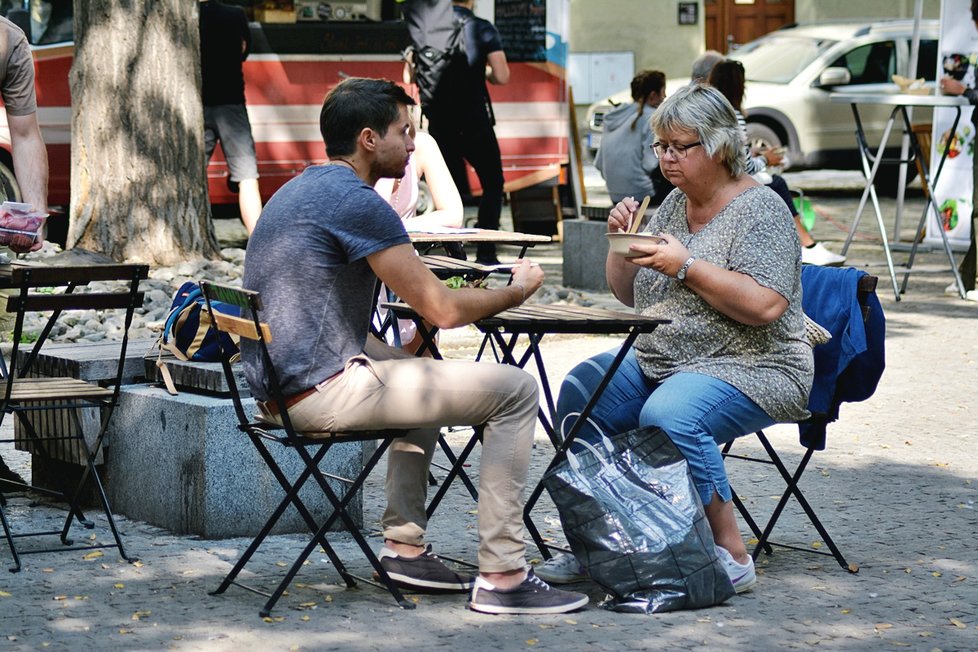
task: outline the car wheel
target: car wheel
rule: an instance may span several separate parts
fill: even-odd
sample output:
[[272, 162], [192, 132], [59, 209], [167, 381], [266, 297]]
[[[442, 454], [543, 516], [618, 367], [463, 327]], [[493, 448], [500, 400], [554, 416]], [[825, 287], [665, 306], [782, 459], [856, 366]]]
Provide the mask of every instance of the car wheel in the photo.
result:
[[776, 132], [768, 126], [763, 123], [748, 123], [746, 127], [748, 140], [750, 144], [752, 151], [760, 151], [766, 149], [778, 148], [784, 145]]
[[17, 181], [12, 170], [4, 163], [0, 161], [0, 201], [8, 201], [21, 202], [21, 192]]

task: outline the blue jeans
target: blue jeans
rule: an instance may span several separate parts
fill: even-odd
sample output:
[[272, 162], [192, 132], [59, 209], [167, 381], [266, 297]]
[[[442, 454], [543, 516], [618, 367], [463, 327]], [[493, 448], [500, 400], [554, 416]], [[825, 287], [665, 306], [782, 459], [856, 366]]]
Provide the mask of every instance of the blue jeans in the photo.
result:
[[[601, 432], [608, 434], [623, 432], [642, 426], [656, 426], [664, 430], [686, 458], [703, 504], [710, 504], [714, 491], [724, 501], [731, 501], [731, 493], [719, 445], [774, 424], [772, 418], [747, 396], [726, 382], [698, 373], [678, 373], [660, 382], [649, 380], [640, 369], [634, 350], [628, 353], [577, 437], [591, 443], [598, 442]], [[577, 365], [563, 381], [557, 402], [558, 432], [567, 432], [610, 366], [616, 350], [600, 354]]]

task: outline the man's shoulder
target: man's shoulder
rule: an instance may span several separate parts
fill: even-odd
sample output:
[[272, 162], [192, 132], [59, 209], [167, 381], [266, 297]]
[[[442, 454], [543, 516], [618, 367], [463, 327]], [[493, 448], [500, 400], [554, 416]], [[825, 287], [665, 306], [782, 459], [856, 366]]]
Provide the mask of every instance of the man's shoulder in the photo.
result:
[[7, 33], [0, 43], [4, 43], [8, 45], [8, 49], [12, 49], [21, 40], [26, 41], [26, 36], [22, 29], [5, 17], [0, 16], [0, 30]]

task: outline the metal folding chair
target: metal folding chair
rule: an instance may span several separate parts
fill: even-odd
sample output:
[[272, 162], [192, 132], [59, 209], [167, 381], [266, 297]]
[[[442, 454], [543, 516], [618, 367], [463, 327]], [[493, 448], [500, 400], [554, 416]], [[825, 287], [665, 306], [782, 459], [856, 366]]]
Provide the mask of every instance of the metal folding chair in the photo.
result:
[[[836, 383], [832, 403], [834, 407], [827, 410], [823, 404], [809, 406], [813, 418], [799, 424], [804, 454], [793, 470], [784, 463], [770, 439], [762, 430], [755, 433], [766, 454], [766, 458], [730, 453], [734, 442], [727, 443], [721, 450], [725, 458], [773, 465], [785, 483], [785, 488], [764, 527], [760, 527], [734, 490], [732, 500], [757, 540], [751, 554], [756, 561], [761, 551], [771, 555], [774, 546], [834, 557], [841, 567], [852, 573], [858, 573], [858, 564], [849, 563], [830, 535], [816, 512], [801, 490], [800, 481], [814, 453], [825, 448], [825, 425], [837, 417], [838, 400], [845, 391]], [[827, 315], [833, 309], [830, 305], [833, 295], [832, 291], [825, 291], [803, 300], [805, 313], [815, 321], [829, 329], [836, 341], [849, 328], [863, 329], [866, 335], [866, 347], [830, 380], [843, 383], [846, 372], [857, 367], [873, 368], [878, 355], [880, 374], [882, 370], [882, 310], [875, 294], [878, 278], [851, 269], [805, 266], [803, 273], [803, 287], [817, 277], [830, 280], [830, 285], [823, 286], [826, 290], [852, 283], [859, 308], [855, 315], [843, 320], [836, 320], [830, 328]], [[827, 551], [812, 547], [772, 541], [770, 537], [791, 497], [796, 500], [828, 549]], [[817, 375], [821, 369], [837, 365], [838, 361], [826, 344], [814, 347]], [[840, 400], [866, 400], [875, 390], [876, 382], [864, 386], [860, 395]], [[879, 340], [872, 340], [874, 331], [879, 331]], [[879, 329], [871, 327], [874, 323], [879, 324]]]
[[[6, 499], [0, 491], [0, 522], [15, 564], [11, 571], [20, 571], [22, 555], [71, 550], [117, 549], [124, 560], [135, 561], [126, 554], [97, 468], [105, 434], [118, 399], [124, 373], [129, 330], [135, 309], [144, 303], [138, 282], [148, 277], [148, 265], [31, 266], [14, 264], [0, 268], [0, 286], [17, 291], [7, 301], [6, 311], [16, 314], [10, 363], [0, 356], [0, 394], [0, 422], [7, 413], [15, 416], [22, 431], [13, 441], [42, 460], [51, 462], [53, 448], [68, 446], [85, 466], [78, 483], [72, 487], [59, 473], [54, 476], [57, 489], [25, 485], [25, 488], [66, 502], [68, 514], [61, 530], [21, 532], [11, 527], [4, 509]], [[34, 377], [33, 365], [63, 312], [116, 310], [126, 312], [115, 379], [105, 386], [73, 378]], [[69, 534], [75, 520], [86, 529], [94, 529], [94, 522], [84, 516], [81, 501], [91, 485], [94, 489], [112, 534], [113, 543], [106, 543], [87, 537], [88, 543], [75, 545]], [[47, 322], [21, 363], [21, 343], [25, 336], [25, 316], [36, 312], [49, 313]], [[74, 419], [57, 432], [38, 433], [34, 419], [52, 411], [61, 411]], [[17, 548], [15, 539], [58, 535], [62, 545], [51, 548]], [[78, 410], [99, 408], [100, 422], [96, 432], [87, 435], [77, 419]], [[75, 290], [96, 282], [110, 284], [107, 289]]]
[[[233, 584], [266, 597], [267, 601], [259, 612], [264, 617], [268, 615], [311, 553], [320, 546], [348, 586], [353, 588], [358, 580], [387, 589], [402, 608], [411, 609], [416, 605], [406, 599], [384, 569], [347, 509], [366, 479], [393, 441], [405, 433], [401, 431], [362, 431], [335, 433], [315, 433], [315, 437], [296, 431], [290, 419], [284, 396], [267, 348], [273, 336], [268, 325], [259, 320], [263, 306], [258, 292], [202, 281], [200, 285], [215, 326], [219, 331], [255, 341], [268, 371], [270, 399], [282, 417], [282, 427], [253, 419], [245, 410], [231, 363], [235, 351], [222, 350], [222, 365], [241, 431], [247, 435], [285, 493], [283, 498], [260, 531], [213, 594], [222, 594]], [[296, 509], [306, 524], [312, 536], [272, 593], [238, 582], [237, 577], [252, 558], [290, 504]], [[318, 467], [334, 444], [369, 440], [377, 441], [376, 449], [364, 462], [360, 471], [353, 479], [325, 473]], [[329, 543], [327, 533], [338, 520], [350, 533], [379, 578], [379, 582], [352, 574]], [[310, 479], [319, 487], [332, 507], [332, 513], [318, 520], [298, 494]], [[297, 455], [303, 463], [303, 470], [295, 479], [289, 479], [271, 453], [270, 446], [281, 446]], [[211, 303], [218, 301], [241, 308], [242, 316], [229, 315], [210, 309]], [[337, 493], [326, 478], [345, 484], [345, 491]]]

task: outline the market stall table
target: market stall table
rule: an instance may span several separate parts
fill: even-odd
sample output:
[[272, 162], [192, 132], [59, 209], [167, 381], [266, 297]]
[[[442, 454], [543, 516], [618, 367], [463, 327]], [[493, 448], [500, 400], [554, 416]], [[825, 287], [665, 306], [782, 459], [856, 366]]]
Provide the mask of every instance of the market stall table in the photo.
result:
[[[960, 119], [962, 107], [970, 103], [963, 97], [905, 94], [833, 93], [830, 97], [832, 102], [850, 104], [856, 125], [856, 133], [866, 184], [854, 219], [841, 252], [845, 256], [853, 239], [868, 200], [872, 200], [879, 230], [882, 237], [882, 245], [896, 301], [899, 301], [906, 287], [919, 245], [919, 233], [926, 223], [928, 208], [933, 208], [935, 215], [940, 215], [940, 210], [933, 193], [950, 149], [945, 147], [935, 170], [931, 171], [929, 166], [922, 166], [925, 187], [932, 191], [927, 193], [927, 202], [919, 220], [907, 262], [903, 266], [905, 270], [902, 284], [898, 286], [891, 248], [874, 184], [881, 164], [885, 161], [885, 150], [895, 123], [900, 118], [904, 135], [908, 138], [914, 157], [922, 157], [930, 154], [922, 151], [919, 141], [913, 129], [910, 114], [911, 107], [954, 108], [956, 112], [950, 132], [954, 134]], [[860, 104], [892, 106], [891, 112], [885, 126], [880, 143], [874, 153], [868, 141], [858, 108]], [[938, 229], [960, 297], [965, 298], [965, 291], [947, 235], [943, 229]], [[887, 161], [904, 165], [914, 159]], [[898, 213], [902, 208], [902, 195], [898, 200]]]

